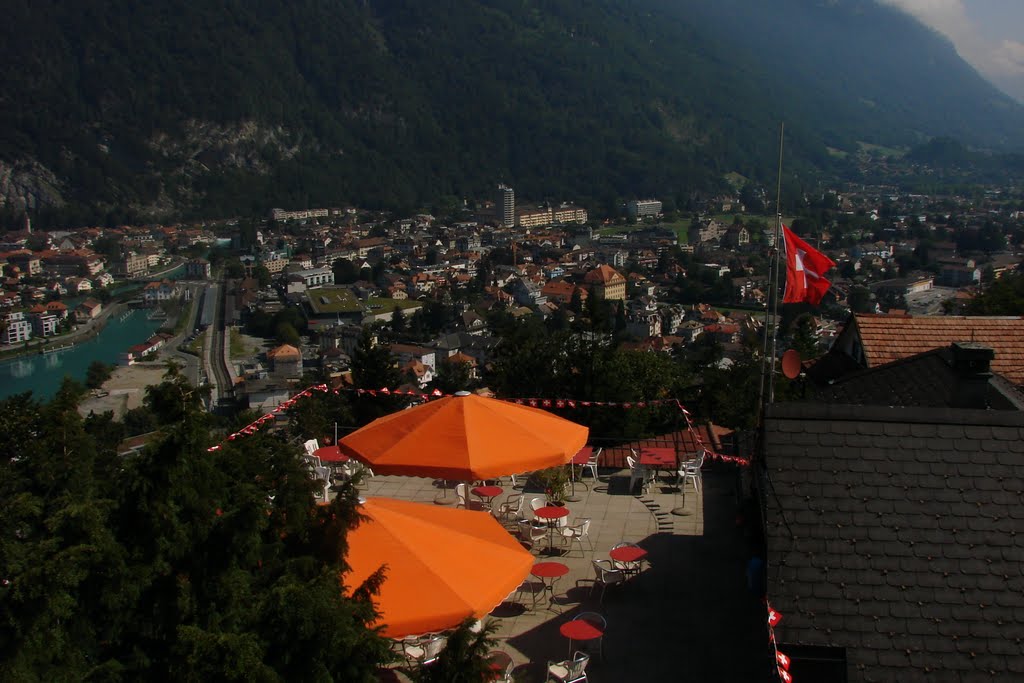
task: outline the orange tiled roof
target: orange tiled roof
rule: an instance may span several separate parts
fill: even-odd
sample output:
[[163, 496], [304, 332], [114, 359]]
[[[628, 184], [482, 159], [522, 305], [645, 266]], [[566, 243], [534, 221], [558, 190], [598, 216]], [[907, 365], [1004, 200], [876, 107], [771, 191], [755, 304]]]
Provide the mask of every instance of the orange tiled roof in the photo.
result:
[[584, 281], [588, 283], [598, 283], [611, 284], [625, 281], [625, 278], [613, 268], [604, 263], [586, 274]]
[[991, 366], [993, 371], [1002, 375], [1015, 384], [1024, 384], [1024, 317], [950, 316], [892, 316], [869, 314], [856, 314], [855, 319], [868, 368], [875, 367], [913, 355], [958, 342], [975, 342], [991, 347], [996, 353]]
[[291, 345], [283, 344], [270, 350], [266, 354], [268, 358], [277, 359], [297, 358], [301, 355], [298, 349]]

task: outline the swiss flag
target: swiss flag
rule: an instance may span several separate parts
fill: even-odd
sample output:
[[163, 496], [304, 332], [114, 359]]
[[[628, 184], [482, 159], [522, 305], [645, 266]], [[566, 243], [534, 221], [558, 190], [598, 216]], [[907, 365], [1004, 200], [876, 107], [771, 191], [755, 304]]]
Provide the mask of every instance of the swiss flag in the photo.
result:
[[812, 305], [818, 305], [830, 286], [830, 282], [823, 277], [824, 273], [837, 264], [830, 258], [813, 248], [783, 225], [782, 227], [786, 256], [786, 286], [783, 303], [808, 303]]

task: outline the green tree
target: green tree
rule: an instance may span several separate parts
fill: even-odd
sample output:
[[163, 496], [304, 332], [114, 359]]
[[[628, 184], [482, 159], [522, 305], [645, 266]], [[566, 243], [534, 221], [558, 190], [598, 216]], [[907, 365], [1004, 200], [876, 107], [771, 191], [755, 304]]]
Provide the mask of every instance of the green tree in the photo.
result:
[[402, 308], [395, 304], [390, 323], [391, 331], [395, 338], [400, 338], [406, 334], [408, 326], [406, 318]]
[[584, 309], [582, 298], [582, 289], [578, 287], [573, 289], [570, 301], [569, 306], [574, 313], [578, 315], [582, 314]]
[[853, 312], [864, 313], [874, 312], [874, 304], [870, 290], [866, 287], [859, 285], [855, 285], [850, 288], [848, 299], [848, 304]]
[[810, 360], [816, 358], [819, 354], [814, 322], [813, 316], [806, 314], [797, 319], [793, 327], [792, 342], [792, 348], [798, 351], [802, 360]]
[[122, 421], [126, 435], [132, 436], [146, 433], [153, 431], [159, 427], [158, 419], [151, 409], [144, 406], [140, 406], [126, 412]]
[[471, 366], [467, 363], [446, 359], [437, 364], [437, 373], [432, 383], [427, 387], [431, 390], [437, 389], [445, 394], [452, 394], [458, 391], [469, 390], [472, 384], [471, 373]]
[[336, 424], [342, 428], [350, 427], [354, 422], [351, 406], [346, 392], [335, 393], [329, 392], [314, 392], [288, 409], [290, 433], [296, 438], [303, 441], [314, 437], [322, 443], [333, 442]]
[[245, 277], [245, 270], [241, 262], [236, 259], [224, 261], [224, 276], [230, 279], [240, 279]]
[[360, 279], [360, 274], [359, 270], [351, 260], [346, 258], [337, 258], [332, 264], [332, 268], [336, 283], [341, 284], [350, 284], [355, 282]]
[[0, 523], [19, 532], [0, 535], [4, 582], [0, 595], [0, 641], [4, 646], [0, 675], [3, 680], [320, 680], [375, 681], [377, 666], [392, 659], [387, 642], [367, 626], [377, 619], [371, 598], [381, 582], [378, 574], [360, 586], [342, 586], [348, 533], [359, 521], [356, 487], [344, 486], [329, 506], [314, 505], [311, 483], [292, 444], [262, 432], [210, 451], [212, 420], [199, 404], [180, 395], [180, 376], [170, 371], [162, 384], [160, 405], [176, 404], [177, 420], [140, 453], [118, 457], [108, 415], [90, 424], [78, 415], [76, 388], [66, 384], [49, 404], [39, 404], [24, 394], [0, 402], [0, 446], [19, 457], [0, 460]]
[[99, 389], [111, 376], [113, 370], [116, 366], [96, 360], [91, 363], [88, 367], [86, 375], [85, 386], [90, 389]]
[[268, 269], [264, 265], [260, 264], [253, 269], [253, 275], [257, 280], [260, 288], [264, 288], [269, 287], [272, 283], [272, 275]]
[[[364, 326], [362, 335], [352, 355], [352, 370], [353, 382], [356, 388], [377, 392], [386, 387], [389, 391], [399, 386], [402, 380], [402, 376], [387, 346], [378, 343], [370, 327]], [[377, 395], [365, 393], [357, 395], [353, 402], [353, 411], [357, 425], [361, 426], [377, 418], [395, 411], [404, 405], [404, 401], [393, 396]]]
[[476, 619], [470, 617], [449, 635], [445, 646], [436, 661], [429, 665], [417, 667], [410, 671], [410, 676], [415, 683], [477, 683], [493, 679], [493, 672], [487, 659], [487, 654], [497, 642], [493, 637], [498, 625], [490, 620], [476, 634], [471, 630]]
[[301, 343], [301, 337], [295, 327], [290, 322], [282, 321], [275, 326], [275, 337], [277, 341], [283, 344], [289, 344], [298, 347]]
[[1010, 273], [996, 280], [970, 303], [967, 309], [970, 315], [1024, 315], [1024, 273]]

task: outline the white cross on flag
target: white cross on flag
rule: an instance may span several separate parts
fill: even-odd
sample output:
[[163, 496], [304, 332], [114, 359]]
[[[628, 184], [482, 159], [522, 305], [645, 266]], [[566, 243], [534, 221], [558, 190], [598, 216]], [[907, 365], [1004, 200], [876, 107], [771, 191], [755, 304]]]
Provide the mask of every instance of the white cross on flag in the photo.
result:
[[812, 305], [818, 305], [830, 286], [830, 282], [823, 277], [825, 272], [836, 265], [830, 258], [813, 248], [783, 225], [782, 229], [786, 254], [786, 286], [783, 303], [808, 303]]

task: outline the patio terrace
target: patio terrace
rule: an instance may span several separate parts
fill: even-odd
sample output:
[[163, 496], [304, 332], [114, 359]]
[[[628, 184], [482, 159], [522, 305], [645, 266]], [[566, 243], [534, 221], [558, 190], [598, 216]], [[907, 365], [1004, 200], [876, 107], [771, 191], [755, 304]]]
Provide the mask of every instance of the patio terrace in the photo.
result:
[[[604, 469], [598, 482], [586, 477], [586, 486], [575, 485], [579, 502], [568, 502], [570, 525], [578, 518], [589, 517], [594, 552], [576, 547], [568, 554], [548, 556], [543, 550], [534, 553], [540, 561], [551, 559], [566, 564], [570, 571], [555, 584], [555, 604], [548, 608], [544, 597], [535, 608], [529, 596], [522, 597], [526, 604], [502, 603], [488, 617], [498, 624], [496, 649], [505, 651], [515, 660], [514, 680], [521, 682], [545, 681], [546, 663], [568, 658], [569, 641], [559, 633], [559, 626], [582, 611], [597, 611], [609, 622], [604, 638], [604, 659], [593, 658], [587, 670], [591, 681], [707, 680], [718, 681], [769, 681], [773, 670], [763, 606], [747, 589], [746, 564], [749, 554], [743, 531], [738, 525], [737, 476], [733, 465], [710, 463], [704, 466], [702, 492], [696, 493], [690, 485], [684, 495], [664, 480], [652, 486], [646, 495], [629, 495], [629, 470]], [[599, 588], [591, 593], [594, 559], [607, 559], [611, 546], [622, 541], [636, 543], [648, 551], [645, 571], [625, 584], [610, 586], [601, 605]], [[421, 502], [454, 503], [454, 492], [427, 478], [391, 476], [367, 478], [362, 495], [391, 497]], [[514, 490], [504, 478], [504, 493], [494, 500], [495, 507]], [[527, 488], [524, 496], [544, 495]], [[574, 649], [586, 649], [574, 642]]]

